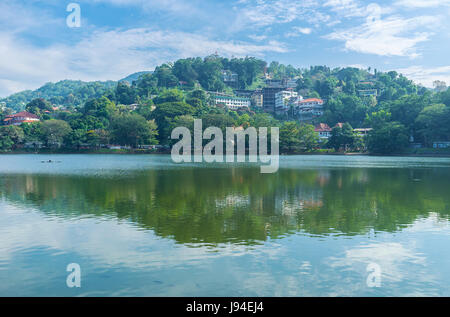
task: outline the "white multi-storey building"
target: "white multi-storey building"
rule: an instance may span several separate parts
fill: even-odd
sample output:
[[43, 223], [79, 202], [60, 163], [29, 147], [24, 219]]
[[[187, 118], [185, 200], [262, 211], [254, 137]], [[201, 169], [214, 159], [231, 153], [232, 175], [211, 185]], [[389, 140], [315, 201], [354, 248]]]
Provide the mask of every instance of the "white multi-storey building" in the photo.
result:
[[228, 108], [232, 110], [236, 110], [240, 108], [249, 108], [251, 104], [251, 99], [249, 98], [234, 97], [228, 96], [223, 96], [217, 95], [213, 97], [216, 106], [217, 105], [223, 104]]
[[[298, 93], [296, 91], [292, 90], [284, 90], [275, 94], [275, 109], [277, 112], [289, 109], [289, 105], [288, 107], [287, 102], [293, 98], [299, 98]], [[303, 99], [301, 96], [299, 97]]]
[[316, 117], [322, 116], [323, 114], [323, 104], [324, 104], [323, 100], [316, 98], [308, 98], [310, 99], [301, 100], [297, 100], [293, 103], [294, 109], [294, 115], [298, 116], [300, 120], [310, 120]]

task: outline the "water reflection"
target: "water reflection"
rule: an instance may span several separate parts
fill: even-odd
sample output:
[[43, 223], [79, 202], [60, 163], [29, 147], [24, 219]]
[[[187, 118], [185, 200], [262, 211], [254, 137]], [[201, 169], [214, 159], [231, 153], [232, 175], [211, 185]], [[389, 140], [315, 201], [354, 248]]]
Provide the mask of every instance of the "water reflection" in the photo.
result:
[[314, 235], [342, 234], [347, 236], [365, 234], [372, 231], [395, 232], [432, 213], [440, 219], [448, 219], [450, 211], [450, 196], [448, 190], [450, 183], [450, 169], [432, 168], [374, 169], [370, 168], [282, 169], [275, 175], [261, 175], [257, 167], [153, 169], [104, 176], [83, 175], [7, 174], [0, 179], [0, 196], [11, 203], [30, 206], [51, 217], [110, 217], [132, 223], [161, 237], [169, 238], [183, 244], [212, 243], [258, 244], [270, 238], [275, 239], [298, 232]]

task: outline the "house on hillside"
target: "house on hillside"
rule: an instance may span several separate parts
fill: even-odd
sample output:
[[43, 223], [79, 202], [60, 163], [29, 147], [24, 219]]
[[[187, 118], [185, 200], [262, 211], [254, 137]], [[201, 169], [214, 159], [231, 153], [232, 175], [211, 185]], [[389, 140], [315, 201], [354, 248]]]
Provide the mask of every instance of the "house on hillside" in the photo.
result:
[[378, 95], [378, 90], [376, 89], [366, 89], [362, 90], [358, 90], [358, 93], [360, 97], [365, 97], [372, 96], [377, 97]]
[[298, 117], [300, 121], [307, 121], [319, 117], [323, 115], [323, 108], [324, 100], [316, 98], [311, 98], [303, 100], [303, 98], [297, 98], [292, 105], [294, 110], [294, 116]]
[[329, 139], [331, 136], [332, 129], [330, 128], [328, 124], [324, 123], [319, 123], [319, 124], [315, 126], [315, 132], [319, 134], [320, 142], [322, 142]]
[[23, 123], [29, 123], [41, 121], [37, 115], [30, 113], [26, 111], [23, 111], [12, 115], [5, 116], [7, 117], [3, 120], [4, 125], [13, 125], [18, 126], [22, 124]]
[[363, 137], [367, 136], [369, 133], [369, 132], [373, 130], [372, 128], [358, 128], [354, 129], [354, 131], [358, 136]]
[[238, 89], [238, 81], [239, 77], [238, 74], [233, 72], [229, 70], [222, 70], [222, 78], [224, 83], [230, 87], [234, 89]]
[[450, 148], [450, 142], [446, 141], [435, 141], [437, 142], [433, 142], [433, 148]]

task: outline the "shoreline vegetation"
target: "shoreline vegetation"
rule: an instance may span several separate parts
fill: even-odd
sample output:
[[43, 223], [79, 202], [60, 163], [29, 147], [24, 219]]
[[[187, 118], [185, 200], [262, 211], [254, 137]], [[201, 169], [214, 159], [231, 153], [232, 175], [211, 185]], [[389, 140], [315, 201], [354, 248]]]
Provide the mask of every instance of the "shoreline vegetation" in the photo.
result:
[[[25, 150], [17, 150], [5, 152], [0, 151], [0, 155], [21, 155], [28, 154], [33, 155], [37, 154], [42, 155], [61, 155], [65, 154], [69, 155], [80, 154], [91, 154], [96, 155], [100, 154], [117, 155], [169, 155], [171, 154], [170, 150], [153, 150], [131, 149], [132, 150], [121, 149], [115, 150], [111, 149], [89, 150], [80, 150], [62, 149], [56, 150], [42, 149], [37, 151], [33, 150]], [[401, 153], [379, 154], [364, 152], [336, 152], [332, 150], [325, 150], [306, 152], [302, 152], [280, 153], [280, 156], [293, 156], [314, 155], [321, 156], [319, 155], [342, 156], [373, 156], [396, 157], [450, 157], [450, 149], [415, 149]]]
[[224, 131], [228, 126], [240, 131], [250, 128], [279, 127], [280, 154], [324, 154], [329, 155], [346, 154], [444, 156], [450, 155], [450, 89], [442, 82], [436, 82], [434, 89], [424, 88], [395, 71], [381, 72], [371, 68], [363, 69], [351, 67], [333, 69], [326, 66], [313, 66], [303, 69], [274, 62], [269, 63], [253, 57], [227, 59], [216, 54], [202, 58], [188, 58], [157, 66], [153, 72], [144, 72], [131, 81], [85, 83], [67, 80], [52, 84], [47, 84], [33, 92], [25, 91], [0, 100], [0, 153], [99, 153], [112, 154], [167, 153], [178, 140], [170, 140], [171, 131], [177, 127], [187, 127], [193, 136], [194, 120], [201, 119], [205, 127], [217, 127]]

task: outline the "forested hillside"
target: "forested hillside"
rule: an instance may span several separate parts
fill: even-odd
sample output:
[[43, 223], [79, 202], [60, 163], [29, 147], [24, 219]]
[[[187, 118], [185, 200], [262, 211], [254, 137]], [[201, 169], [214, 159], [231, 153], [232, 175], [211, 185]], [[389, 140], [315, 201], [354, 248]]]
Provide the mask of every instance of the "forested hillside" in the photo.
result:
[[38, 89], [33, 91], [29, 90], [17, 93], [3, 99], [0, 99], [0, 102], [4, 102], [8, 108], [16, 110], [23, 110], [26, 104], [32, 100], [38, 98], [43, 98], [56, 105], [73, 106], [79, 106], [91, 98], [98, 98], [105, 94], [110, 89], [116, 86], [117, 82], [113, 81], [99, 82], [101, 81], [92, 82], [88, 82], [69, 80], [65, 80], [55, 83], [48, 83]]
[[[321, 149], [333, 149], [337, 151], [367, 151], [380, 154], [401, 153], [415, 144], [425, 147], [432, 147], [434, 141], [450, 141], [450, 88], [436, 91], [419, 86], [395, 71], [381, 72], [374, 69], [342, 68], [330, 68], [326, 66], [314, 66], [304, 69], [272, 62], [268, 64], [262, 60], [252, 57], [230, 59], [213, 55], [203, 58], [193, 58], [181, 59], [173, 63], [166, 63], [155, 68], [154, 72], [144, 72], [137, 79], [132, 81], [86, 83], [66, 80], [54, 84], [50, 83], [33, 92], [28, 91], [16, 94], [6, 99], [6, 106], [24, 104], [24, 108], [40, 117], [41, 122], [14, 132], [16, 141], [41, 139], [45, 144], [60, 143], [68, 147], [77, 147], [81, 145], [111, 143], [136, 146], [157, 141], [161, 144], [170, 144], [169, 136], [172, 129], [180, 125], [192, 127], [194, 118], [202, 118], [205, 126], [238, 126], [247, 127], [280, 126], [281, 150], [286, 153], [305, 152]], [[289, 111], [282, 115], [265, 113], [261, 107], [234, 110], [218, 106], [212, 101], [210, 92], [221, 92], [232, 96], [239, 90], [253, 91], [266, 86], [268, 80], [280, 79], [293, 81], [295, 89], [303, 98], [319, 98], [323, 100], [323, 115], [308, 122], [299, 122]], [[52, 125], [57, 120], [60, 130], [68, 132], [55, 142], [50, 142], [45, 133], [41, 126]], [[314, 126], [320, 123], [328, 124], [333, 130], [328, 142], [319, 142]], [[354, 132], [353, 128], [371, 128], [370, 133], [362, 138]], [[53, 111], [51, 106], [66, 106], [65, 111]], [[11, 111], [6, 109], [1, 116], [5, 117]]]

